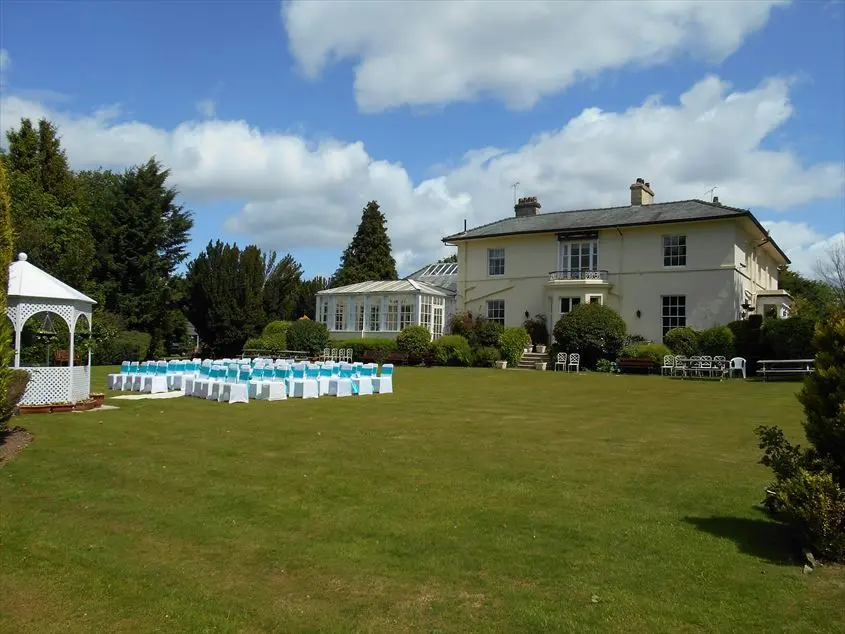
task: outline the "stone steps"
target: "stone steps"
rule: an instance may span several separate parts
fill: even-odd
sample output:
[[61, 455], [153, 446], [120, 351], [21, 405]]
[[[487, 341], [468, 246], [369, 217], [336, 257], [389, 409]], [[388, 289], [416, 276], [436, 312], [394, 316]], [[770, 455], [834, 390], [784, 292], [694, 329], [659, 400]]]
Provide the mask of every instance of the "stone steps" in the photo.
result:
[[528, 369], [535, 369], [534, 363], [539, 362], [550, 362], [550, 357], [548, 353], [541, 353], [532, 352], [528, 353], [524, 353], [518, 365], [519, 368]]

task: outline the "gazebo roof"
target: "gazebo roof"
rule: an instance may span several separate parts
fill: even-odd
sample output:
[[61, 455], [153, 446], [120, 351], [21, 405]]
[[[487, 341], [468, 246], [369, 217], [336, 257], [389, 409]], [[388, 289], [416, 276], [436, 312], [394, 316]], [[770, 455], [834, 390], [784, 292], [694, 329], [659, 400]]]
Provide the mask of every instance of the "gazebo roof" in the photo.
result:
[[70, 301], [85, 303], [91, 305], [96, 304], [96, 301], [28, 262], [26, 254], [20, 253], [17, 260], [9, 265], [8, 296], [50, 299], [66, 302]]

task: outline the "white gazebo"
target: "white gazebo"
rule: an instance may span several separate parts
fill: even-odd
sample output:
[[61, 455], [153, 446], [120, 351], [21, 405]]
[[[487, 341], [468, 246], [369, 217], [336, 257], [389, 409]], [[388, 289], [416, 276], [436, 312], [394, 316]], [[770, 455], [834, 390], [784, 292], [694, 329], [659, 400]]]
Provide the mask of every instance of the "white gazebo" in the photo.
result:
[[[15, 335], [15, 350], [14, 367], [27, 370], [30, 374], [30, 380], [21, 402], [22, 405], [31, 405], [70, 402], [74, 403], [87, 399], [90, 393], [90, 382], [91, 354], [89, 349], [86, 366], [74, 366], [74, 339], [79, 319], [84, 315], [90, 332], [93, 306], [95, 301], [28, 262], [26, 254], [21, 253], [16, 261], [9, 265], [8, 303], [6, 313], [12, 324]], [[21, 367], [20, 360], [22, 331], [28, 319], [42, 313], [50, 313], [58, 316], [65, 321], [69, 330], [69, 357], [67, 366], [51, 367]]]

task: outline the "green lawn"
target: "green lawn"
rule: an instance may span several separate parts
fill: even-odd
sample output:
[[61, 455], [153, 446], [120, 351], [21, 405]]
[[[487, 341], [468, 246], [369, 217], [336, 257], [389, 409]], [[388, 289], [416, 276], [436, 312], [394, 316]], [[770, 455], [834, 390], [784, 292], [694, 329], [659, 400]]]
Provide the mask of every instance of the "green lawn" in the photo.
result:
[[230, 405], [188, 399], [110, 402], [121, 410], [28, 417], [13, 421], [33, 431], [36, 440], [0, 472], [2, 559], [0, 563], [0, 629], [4, 632], [246, 632], [845, 632], [845, 569], [826, 566], [807, 576], [790, 558], [788, 537], [756, 509], [769, 475], [759, 464], [753, 427], [778, 422], [798, 437], [801, 417], [796, 384], [688, 381], [632, 376], [580, 375], [511, 371], [399, 368], [395, 395]]

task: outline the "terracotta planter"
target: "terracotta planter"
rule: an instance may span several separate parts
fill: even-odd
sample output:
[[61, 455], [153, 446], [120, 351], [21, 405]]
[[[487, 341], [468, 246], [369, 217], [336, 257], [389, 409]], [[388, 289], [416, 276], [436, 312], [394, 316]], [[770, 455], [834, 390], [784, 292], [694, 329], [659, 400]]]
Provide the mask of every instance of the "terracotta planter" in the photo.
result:
[[105, 395], [100, 393], [91, 393], [90, 397], [92, 404], [92, 408], [100, 407], [104, 403]]
[[60, 413], [69, 412], [73, 411], [74, 405], [70, 403], [61, 404], [53, 405], [51, 409], [52, 413]]
[[20, 415], [27, 414], [50, 413], [51, 411], [51, 405], [23, 405], [18, 407]]

